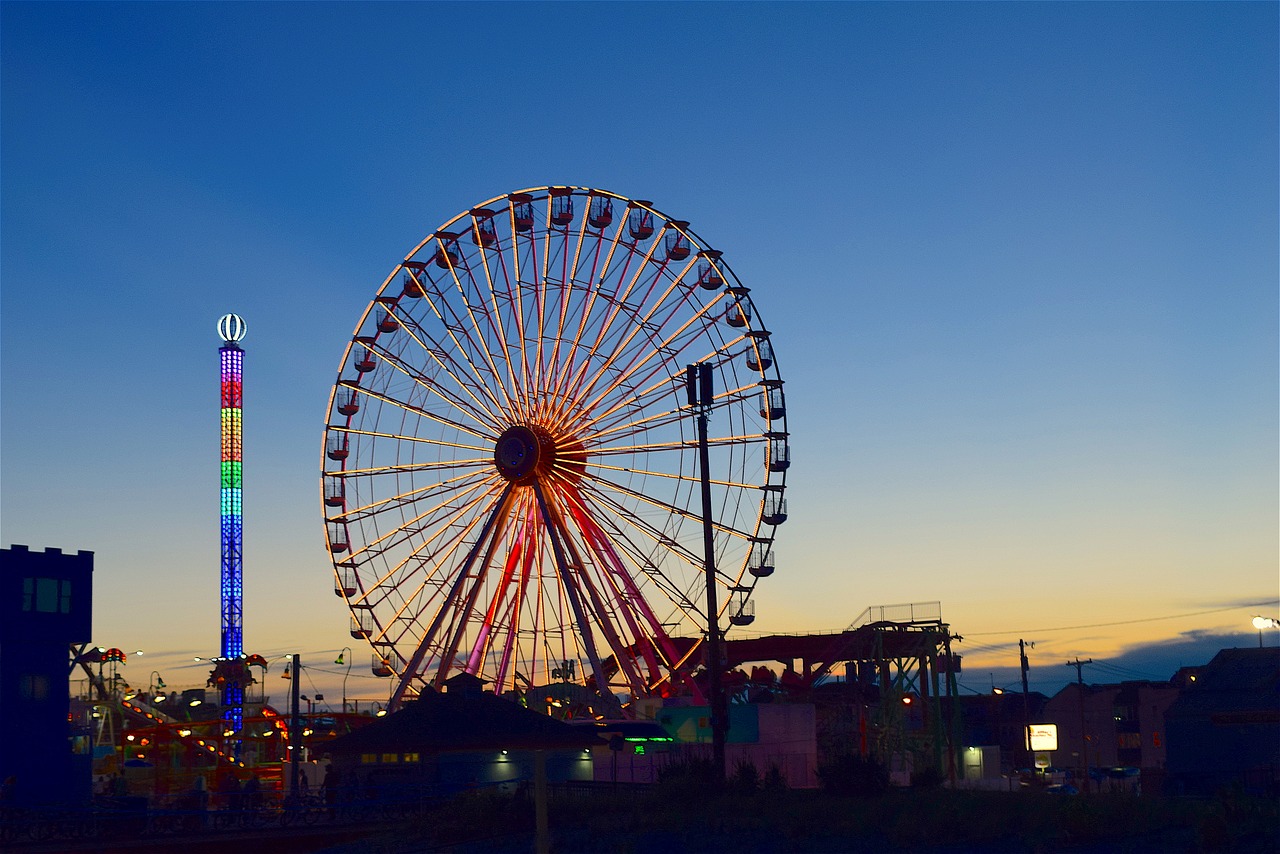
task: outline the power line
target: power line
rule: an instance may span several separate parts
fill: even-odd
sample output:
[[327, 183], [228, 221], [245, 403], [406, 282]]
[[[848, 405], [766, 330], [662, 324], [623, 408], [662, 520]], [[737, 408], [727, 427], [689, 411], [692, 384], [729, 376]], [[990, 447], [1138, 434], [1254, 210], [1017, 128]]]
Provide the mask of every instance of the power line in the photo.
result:
[[1273, 600], [1260, 602], [1250, 603], [1223, 608], [1177, 614], [1102, 623], [1044, 628], [978, 632], [965, 632], [969, 636], [978, 636], [1031, 634], [1126, 625], [1182, 618], [1235, 611], [1274, 604]]

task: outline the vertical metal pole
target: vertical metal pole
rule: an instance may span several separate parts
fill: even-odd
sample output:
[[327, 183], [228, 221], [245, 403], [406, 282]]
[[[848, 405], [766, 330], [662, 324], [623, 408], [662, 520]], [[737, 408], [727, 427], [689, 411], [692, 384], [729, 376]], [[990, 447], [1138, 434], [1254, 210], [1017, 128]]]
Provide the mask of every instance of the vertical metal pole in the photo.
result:
[[534, 773], [535, 827], [535, 854], [549, 854], [550, 850], [548, 812], [548, 780], [546, 766], [546, 750], [534, 750], [534, 757], [535, 766]]
[[944, 648], [948, 666], [945, 682], [950, 713], [947, 726], [948, 770], [948, 779], [953, 789], [956, 783], [957, 769], [957, 752], [960, 737], [959, 718], [960, 712], [958, 700], [955, 675], [956, 671], [956, 662], [952, 657], [951, 638], [948, 627], [945, 631], [944, 638]]
[[289, 790], [289, 795], [295, 798], [299, 795], [300, 787], [302, 726], [299, 707], [300, 697], [300, 654], [293, 654], [291, 658], [291, 716], [289, 740], [290, 785]]
[[713, 399], [712, 370], [710, 365], [698, 364], [687, 367], [686, 378], [690, 402], [695, 408], [697, 419], [702, 508], [708, 627], [707, 667], [709, 680], [709, 697], [714, 773], [721, 782], [725, 777], [725, 743], [728, 725], [722, 683], [722, 670], [715, 570], [714, 539], [712, 516], [712, 498], [709, 473], [708, 414]]
[[1033, 768], [1034, 758], [1031, 750], [1030, 739], [1029, 692], [1028, 677], [1029, 661], [1025, 651], [1025, 640], [1019, 639], [1023, 710], [1023, 740], [1026, 751], [1026, 762], [1024, 767]]
[[1085, 705], [1084, 686], [1082, 676], [1082, 669], [1085, 664], [1092, 664], [1092, 658], [1082, 661], [1077, 656], [1075, 662], [1066, 662], [1067, 666], [1074, 666], [1077, 670], [1077, 678], [1081, 731], [1081, 760], [1083, 773], [1082, 778], [1082, 790], [1085, 794], [1089, 794], [1088, 758], [1087, 747], [1087, 735], [1085, 731]]

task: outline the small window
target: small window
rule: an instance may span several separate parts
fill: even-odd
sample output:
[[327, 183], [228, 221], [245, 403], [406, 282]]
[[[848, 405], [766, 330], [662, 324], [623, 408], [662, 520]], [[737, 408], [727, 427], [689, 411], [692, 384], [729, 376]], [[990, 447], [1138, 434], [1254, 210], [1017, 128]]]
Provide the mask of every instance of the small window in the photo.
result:
[[385, 764], [393, 764], [399, 762], [399, 754], [393, 753], [385, 753], [381, 755], [381, 762]]
[[406, 763], [417, 763], [419, 760], [419, 754], [415, 752], [410, 753], [405, 753], [402, 758], [402, 761]]
[[49, 687], [47, 678], [40, 674], [22, 674], [19, 678], [19, 699], [39, 702], [49, 700]]
[[360, 760], [362, 764], [376, 764], [378, 760], [378, 755], [373, 753], [361, 754]]
[[49, 613], [71, 613], [71, 585], [69, 580], [45, 578], [25, 578], [23, 582], [23, 603], [22, 610], [26, 612]]

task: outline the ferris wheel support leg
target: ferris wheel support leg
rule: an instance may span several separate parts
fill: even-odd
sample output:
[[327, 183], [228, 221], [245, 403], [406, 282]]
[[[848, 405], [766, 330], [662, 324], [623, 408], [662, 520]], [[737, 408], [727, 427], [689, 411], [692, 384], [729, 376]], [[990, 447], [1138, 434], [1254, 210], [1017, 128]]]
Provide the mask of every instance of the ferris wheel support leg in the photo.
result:
[[[570, 553], [584, 582], [583, 587], [593, 609], [599, 619], [600, 630], [605, 634], [606, 641], [615, 652], [614, 659], [619, 669], [625, 676], [630, 690], [633, 695], [645, 690], [645, 682], [635, 667], [634, 663], [624, 652], [629, 646], [622, 638], [610, 620], [610, 611], [601, 600], [598, 589], [587, 579], [587, 564], [569, 536], [564, 532], [564, 544]], [[571, 509], [571, 513], [586, 538], [586, 530], [582, 524], [582, 520]], [[630, 614], [623, 608], [624, 619], [630, 620]], [[637, 628], [632, 624], [632, 633], [638, 634]]]
[[564, 588], [568, 594], [569, 601], [582, 634], [584, 645], [595, 676], [597, 690], [602, 698], [608, 705], [607, 711], [611, 713], [621, 712], [612, 708], [618, 704], [608, 689], [608, 684], [589, 623], [586, 619], [576, 586], [571, 577], [560, 539], [560, 531], [548, 508], [541, 485], [536, 480], [533, 485], [542, 517], [550, 537], [557, 566], [564, 582]]
[[[437, 631], [447, 612], [442, 608], [418, 645], [411, 659], [407, 662], [389, 701], [390, 711], [396, 711], [402, 703], [404, 695], [410, 683], [414, 679], [428, 648], [434, 640]], [[479, 546], [487, 540], [490, 531], [496, 522], [504, 513], [513, 485], [508, 483], [484, 525], [477, 540], [477, 547], [473, 548], [459, 572], [450, 593], [450, 598], [456, 596], [470, 572], [471, 567], [480, 551]]]
[[[435, 679], [435, 686], [438, 690], [447, 678], [480, 593], [496, 547], [502, 536], [507, 516], [506, 512], [509, 496], [508, 491], [495, 512], [498, 521], [489, 533], [487, 546], [484, 550], [484, 556], [464, 606], [456, 620], [456, 628]], [[479, 552], [485, 542], [484, 532], [473, 550], [473, 554]], [[467, 571], [462, 573], [463, 577], [470, 575], [471, 555], [467, 562]], [[482, 627], [482, 632], [487, 633], [488, 624]]]

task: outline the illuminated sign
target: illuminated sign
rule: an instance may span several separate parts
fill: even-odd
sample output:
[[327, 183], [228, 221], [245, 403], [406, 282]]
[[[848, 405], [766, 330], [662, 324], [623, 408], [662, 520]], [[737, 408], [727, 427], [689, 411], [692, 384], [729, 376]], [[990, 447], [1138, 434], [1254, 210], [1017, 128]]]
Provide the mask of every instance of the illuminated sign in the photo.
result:
[[1058, 749], [1057, 725], [1053, 724], [1032, 724], [1027, 727], [1027, 748], [1033, 751], [1053, 751]]

